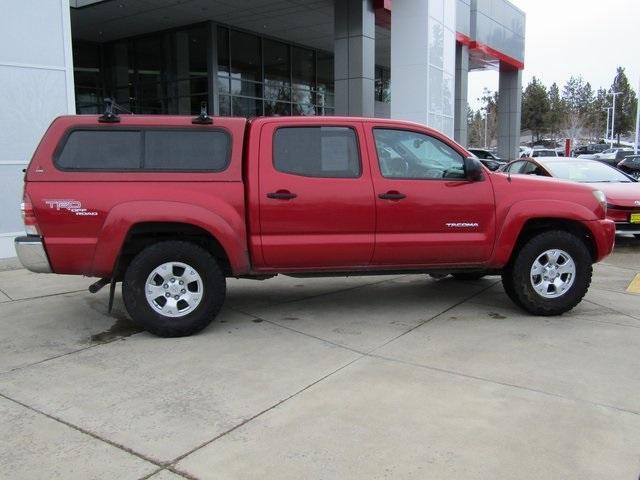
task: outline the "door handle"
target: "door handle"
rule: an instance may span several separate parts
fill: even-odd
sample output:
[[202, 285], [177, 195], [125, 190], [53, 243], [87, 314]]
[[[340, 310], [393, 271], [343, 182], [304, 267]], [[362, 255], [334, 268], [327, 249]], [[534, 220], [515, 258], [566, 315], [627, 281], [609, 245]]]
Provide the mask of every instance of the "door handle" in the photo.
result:
[[297, 195], [286, 190], [277, 190], [279, 191], [267, 193], [267, 197], [271, 199], [288, 200], [293, 199], [297, 197]]
[[388, 192], [381, 194], [377, 195], [380, 199], [391, 200], [400, 200], [406, 198], [406, 195], [401, 193], [397, 191], [388, 191]]

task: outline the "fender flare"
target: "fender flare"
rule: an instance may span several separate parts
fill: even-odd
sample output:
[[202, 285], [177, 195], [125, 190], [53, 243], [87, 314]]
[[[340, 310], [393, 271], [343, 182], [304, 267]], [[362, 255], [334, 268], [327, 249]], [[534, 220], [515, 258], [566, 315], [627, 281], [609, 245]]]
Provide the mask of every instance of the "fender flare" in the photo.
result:
[[580, 222], [586, 229], [590, 230], [588, 223], [599, 219], [595, 213], [585, 206], [574, 202], [552, 199], [539, 199], [535, 200], [522, 200], [511, 205], [501, 223], [501, 228], [497, 235], [493, 257], [490, 262], [491, 266], [501, 267], [507, 264], [510, 259], [519, 237], [525, 225], [528, 221], [540, 219], [550, 219]]
[[128, 233], [135, 224], [157, 222], [183, 223], [199, 227], [211, 234], [221, 245], [228, 257], [231, 269], [234, 274], [247, 273], [250, 268], [247, 249], [245, 224], [239, 214], [230, 206], [215, 206], [221, 208], [224, 216], [200, 206], [186, 203], [167, 201], [132, 201], [118, 204], [109, 211], [98, 236], [91, 271], [92, 275], [109, 277], [115, 268], [117, 259]]

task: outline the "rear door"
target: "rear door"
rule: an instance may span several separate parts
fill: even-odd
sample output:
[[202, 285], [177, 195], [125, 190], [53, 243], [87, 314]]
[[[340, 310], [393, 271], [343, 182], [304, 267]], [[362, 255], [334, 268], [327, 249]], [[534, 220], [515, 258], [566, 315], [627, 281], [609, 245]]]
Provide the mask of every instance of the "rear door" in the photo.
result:
[[483, 181], [470, 181], [465, 178], [464, 167], [464, 156], [455, 146], [433, 132], [399, 128], [395, 125], [367, 128], [376, 201], [377, 220], [376, 243], [373, 264], [378, 265], [414, 266], [425, 265], [482, 263], [487, 260], [492, 252], [495, 234], [495, 214], [493, 189], [487, 174]]
[[369, 265], [373, 254], [375, 222], [373, 189], [367, 155], [359, 146], [364, 144], [363, 129], [360, 122], [337, 122], [329, 124], [323, 119], [304, 123], [294, 120], [289, 124], [281, 121], [263, 124], [260, 139], [259, 202], [260, 226], [263, 261], [266, 268], [317, 269], [337, 270]]

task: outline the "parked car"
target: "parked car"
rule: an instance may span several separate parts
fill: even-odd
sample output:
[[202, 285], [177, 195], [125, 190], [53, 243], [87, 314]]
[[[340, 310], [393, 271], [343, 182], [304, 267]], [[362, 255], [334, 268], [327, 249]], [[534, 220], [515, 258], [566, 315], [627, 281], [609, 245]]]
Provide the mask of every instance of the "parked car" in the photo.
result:
[[617, 168], [622, 171], [640, 181], [640, 155], [632, 155], [625, 158], [625, 159], [618, 163]]
[[395, 120], [342, 117], [263, 117], [252, 119], [208, 116], [204, 113], [194, 119], [178, 116], [65, 116], [57, 118], [47, 130], [26, 171], [23, 213], [27, 235], [14, 241], [21, 262], [32, 271], [99, 277], [92, 290], [121, 282], [125, 307], [134, 321], [158, 336], [183, 336], [197, 332], [210, 323], [224, 304], [226, 277], [264, 279], [280, 274], [296, 276], [367, 274], [397, 272], [450, 273], [457, 275], [501, 274], [507, 295], [525, 310], [536, 315], [559, 315], [573, 308], [585, 295], [592, 277], [592, 264], [611, 254], [616, 226], [605, 217], [605, 195], [595, 187], [551, 179], [519, 177], [510, 180], [485, 168], [467, 150], [440, 133], [419, 124]]
[[480, 162], [492, 171], [495, 171], [507, 163], [499, 158], [499, 157], [490, 151], [485, 149], [473, 148], [467, 149], [477, 158], [481, 161]]
[[576, 157], [579, 155], [591, 155], [595, 154], [600, 153], [609, 148], [607, 144], [589, 144], [587, 145], [579, 146], [572, 151], [572, 157]]
[[551, 177], [583, 183], [603, 191], [607, 199], [607, 217], [616, 222], [616, 234], [633, 234], [640, 239], [640, 184], [637, 180], [613, 167], [598, 161], [592, 160], [548, 157], [514, 161], [504, 167], [503, 171], [509, 174], [521, 174]]
[[535, 149], [530, 149], [522, 153], [521, 154], [520, 158], [527, 158], [548, 157], [557, 157], [558, 155], [557, 150], [551, 149], [533, 148]]
[[620, 148], [614, 148], [605, 150], [601, 153], [590, 155], [579, 155], [578, 158], [598, 160], [599, 161], [615, 167], [619, 162], [625, 158], [634, 154], [634, 149], [626, 147]]

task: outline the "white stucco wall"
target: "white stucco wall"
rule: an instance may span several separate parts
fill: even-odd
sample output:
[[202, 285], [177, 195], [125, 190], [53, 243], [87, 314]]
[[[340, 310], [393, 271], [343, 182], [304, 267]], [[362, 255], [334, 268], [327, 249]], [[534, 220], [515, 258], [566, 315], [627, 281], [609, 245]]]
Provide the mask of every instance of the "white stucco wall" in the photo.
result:
[[14, 256], [13, 238], [24, 233], [19, 209], [23, 185], [23, 169], [28, 163], [44, 131], [55, 116], [75, 112], [69, 0], [3, 0], [0, 19], [0, 259]]

